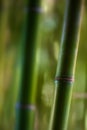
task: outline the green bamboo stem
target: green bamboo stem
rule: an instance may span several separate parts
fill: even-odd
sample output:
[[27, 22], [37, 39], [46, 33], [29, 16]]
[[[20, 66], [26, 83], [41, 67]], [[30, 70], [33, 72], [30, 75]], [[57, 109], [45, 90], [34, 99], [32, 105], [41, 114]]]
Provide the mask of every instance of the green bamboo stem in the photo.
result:
[[60, 51], [59, 55], [58, 64], [55, 81], [55, 92], [54, 101], [51, 118], [49, 128], [49, 130], [66, 130], [67, 128], [68, 119], [70, 106], [72, 93], [72, 88], [74, 75], [76, 63], [77, 53], [78, 49], [79, 37], [81, 21], [82, 4], [83, 0], [67, 0], [67, 5], [66, 9], [65, 18], [64, 24], [62, 37]]
[[23, 55], [22, 53], [23, 59], [23, 64], [21, 76], [21, 84], [20, 89], [19, 100], [16, 107], [17, 114], [16, 119], [16, 126], [15, 130], [22, 130], [20, 129], [29, 130], [33, 130], [34, 128], [35, 109], [35, 105], [36, 91], [36, 85], [35, 87], [36, 79], [36, 65], [35, 67], [36, 59], [36, 49], [38, 44], [39, 30], [39, 25], [41, 10], [41, 1], [39, 0], [30, 0], [28, 6], [28, 14], [26, 15], [26, 19], [25, 26], [26, 28], [23, 35], [24, 35], [24, 41], [22, 38], [22, 43], [23, 41], [25, 42], [22, 49], [23, 49]]

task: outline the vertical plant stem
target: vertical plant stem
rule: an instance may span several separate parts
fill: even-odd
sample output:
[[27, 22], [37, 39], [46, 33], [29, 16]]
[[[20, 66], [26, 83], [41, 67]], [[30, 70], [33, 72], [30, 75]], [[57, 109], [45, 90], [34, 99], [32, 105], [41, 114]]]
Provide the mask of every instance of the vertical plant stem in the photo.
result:
[[58, 64], [55, 81], [55, 93], [54, 102], [53, 106], [51, 119], [50, 123], [49, 130], [66, 130], [67, 128], [68, 119], [70, 106], [72, 93], [72, 88], [74, 77], [75, 68], [77, 55], [79, 39], [81, 20], [82, 5], [83, 0], [67, 0], [67, 4], [65, 16], [64, 23], [62, 38], [61, 43], [60, 51], [59, 55]]
[[[26, 130], [32, 130], [34, 129], [34, 125], [35, 107], [35, 97], [36, 89], [35, 85], [36, 81], [36, 65], [35, 67], [36, 59], [36, 50], [38, 43], [38, 39], [39, 35], [38, 34], [39, 28], [40, 22], [39, 24], [40, 19], [40, 15], [42, 11], [41, 5], [41, 1], [39, 0], [30, 0], [28, 6], [28, 8], [25, 8], [25, 11], [28, 11], [26, 16], [27, 22], [25, 22], [26, 26], [26, 37], [25, 34], [25, 30], [24, 33], [24, 41], [25, 43], [23, 47], [23, 55], [22, 53], [23, 59], [23, 64], [21, 78], [21, 84], [20, 89], [19, 100], [16, 106], [17, 111], [16, 124], [16, 128], [14, 129], [19, 130], [23, 129]], [[23, 39], [22, 40], [23, 42]]]

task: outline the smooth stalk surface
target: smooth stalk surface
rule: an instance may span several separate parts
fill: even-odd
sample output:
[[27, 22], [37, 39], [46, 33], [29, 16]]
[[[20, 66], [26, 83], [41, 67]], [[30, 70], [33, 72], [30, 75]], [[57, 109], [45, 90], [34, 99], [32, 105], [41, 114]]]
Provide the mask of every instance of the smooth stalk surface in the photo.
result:
[[67, 0], [67, 4], [65, 16], [64, 23], [62, 38], [61, 42], [60, 51], [59, 55], [58, 64], [55, 81], [55, 94], [54, 101], [51, 118], [49, 129], [50, 130], [66, 130], [67, 128], [68, 119], [70, 106], [72, 93], [72, 88], [74, 76], [76, 61], [78, 48], [79, 36], [81, 21], [82, 4], [83, 0]]
[[35, 93], [36, 89], [34, 85], [35, 85], [36, 81], [35, 80], [35, 66], [36, 54], [36, 50], [38, 42], [37, 37], [38, 39], [38, 31], [39, 27], [40, 15], [42, 13], [41, 2], [40, 0], [30, 0], [27, 9], [25, 6], [25, 11], [27, 12], [25, 25], [26, 27], [25, 31], [24, 32], [24, 36], [23, 34], [24, 40], [22, 42], [24, 41], [24, 44], [22, 49], [23, 51], [22, 57], [23, 61], [23, 64], [21, 76], [21, 82], [20, 89], [19, 100], [16, 107], [17, 111], [16, 123], [16, 127], [15, 130], [34, 130], [34, 125], [35, 107]]

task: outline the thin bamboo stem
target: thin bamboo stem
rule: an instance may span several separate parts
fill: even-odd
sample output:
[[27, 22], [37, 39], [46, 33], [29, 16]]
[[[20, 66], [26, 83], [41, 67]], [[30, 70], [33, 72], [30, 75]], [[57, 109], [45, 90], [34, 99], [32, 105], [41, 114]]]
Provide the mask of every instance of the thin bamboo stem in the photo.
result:
[[60, 51], [59, 55], [58, 64], [55, 81], [55, 92], [54, 101], [51, 118], [49, 129], [50, 130], [66, 130], [67, 128], [68, 119], [70, 107], [72, 92], [72, 87], [74, 78], [74, 74], [75, 70], [76, 62], [78, 48], [79, 38], [81, 21], [82, 5], [83, 0], [67, 0], [67, 4], [65, 16], [63, 31], [61, 43]]
[[38, 31], [39, 31], [39, 27], [40, 15], [42, 11], [41, 5], [41, 1], [39, 0], [30, 0], [28, 5], [26, 18], [25, 23], [25, 30], [23, 34], [24, 40], [22, 38], [22, 42], [24, 42], [23, 49], [22, 47], [23, 53], [22, 51], [23, 60], [23, 64], [21, 76], [21, 85], [19, 97], [19, 100], [16, 107], [17, 107], [16, 127], [15, 129], [18, 130], [24, 129], [25, 130], [33, 130], [34, 128], [35, 110], [36, 87], [35, 82], [36, 84], [36, 79], [35, 79], [37, 74], [36, 73], [36, 54], [37, 47], [39, 34]]

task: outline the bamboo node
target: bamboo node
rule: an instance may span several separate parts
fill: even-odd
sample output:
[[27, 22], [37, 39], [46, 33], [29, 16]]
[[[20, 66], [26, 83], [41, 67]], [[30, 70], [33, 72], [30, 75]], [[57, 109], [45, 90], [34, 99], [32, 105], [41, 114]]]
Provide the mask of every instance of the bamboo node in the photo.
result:
[[35, 105], [31, 104], [23, 104], [17, 103], [16, 105], [16, 109], [25, 109], [32, 110], [36, 110], [36, 109]]
[[45, 12], [43, 8], [41, 7], [31, 7], [29, 8], [25, 7], [24, 10], [26, 12], [30, 11], [28, 12], [32, 11], [31, 12], [44, 13]]
[[65, 82], [73, 83], [74, 81], [74, 77], [64, 76], [60, 77], [59, 76], [55, 77], [55, 82], [60, 82], [58, 81], [62, 82], [60, 81]]

